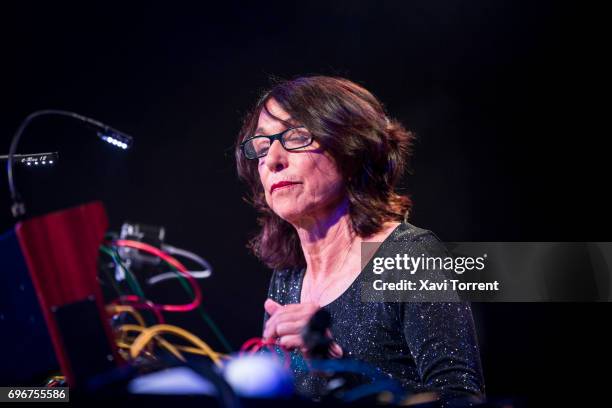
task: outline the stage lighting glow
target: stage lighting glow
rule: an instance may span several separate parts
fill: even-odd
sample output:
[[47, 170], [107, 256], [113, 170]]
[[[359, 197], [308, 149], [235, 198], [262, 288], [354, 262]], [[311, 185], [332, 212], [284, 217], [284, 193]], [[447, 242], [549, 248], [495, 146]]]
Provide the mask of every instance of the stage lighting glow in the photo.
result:
[[257, 397], [264, 398], [290, 396], [293, 392], [293, 382], [291, 373], [278, 358], [269, 354], [261, 354], [257, 355], [249, 355], [237, 356], [228, 362], [224, 369], [224, 377], [238, 395], [246, 397]]
[[110, 132], [110, 134], [106, 132], [98, 132], [98, 135], [100, 138], [108, 143], [125, 150], [131, 145], [131, 138], [114, 132]]

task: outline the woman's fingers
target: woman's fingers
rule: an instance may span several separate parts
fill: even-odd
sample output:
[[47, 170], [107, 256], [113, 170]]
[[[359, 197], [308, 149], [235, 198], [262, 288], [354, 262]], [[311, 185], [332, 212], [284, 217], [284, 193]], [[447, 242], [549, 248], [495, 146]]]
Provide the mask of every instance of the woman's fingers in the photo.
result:
[[[268, 305], [268, 309], [272, 310], [274, 313], [269, 313], [271, 316], [269, 320], [277, 319], [281, 316], [288, 314], [305, 314], [310, 315], [314, 314], [319, 307], [314, 304], [296, 304], [280, 305], [277, 307], [277, 303], [271, 300], [270, 302], [266, 301]], [[264, 308], [266, 305], [264, 303]]]
[[334, 341], [331, 345], [329, 350], [329, 354], [331, 358], [341, 358], [343, 355], [343, 351], [341, 347]]
[[283, 322], [302, 320], [308, 320], [312, 317], [313, 313], [308, 310], [296, 310], [292, 311], [286, 311], [278, 312], [267, 321], [271, 324], [277, 325]]
[[267, 321], [264, 331], [264, 338], [277, 337], [281, 335], [278, 331], [278, 326], [287, 323], [296, 323], [296, 325], [291, 325], [290, 327], [295, 329], [294, 334], [299, 334], [303, 326], [307, 324], [312, 314], [307, 311], [301, 310], [298, 310], [291, 312], [286, 311], [278, 312]]
[[265, 301], [264, 306], [264, 308], [267, 313], [271, 315], [273, 315], [278, 309], [283, 307], [282, 305], [269, 298]]
[[275, 328], [276, 336], [280, 337], [293, 334], [301, 334], [302, 329], [307, 322], [307, 320], [299, 320], [297, 321], [286, 321], [278, 323]]
[[[319, 308], [319, 306], [313, 303], [280, 305], [269, 298], [264, 305], [267, 311], [271, 316], [266, 323], [263, 336], [264, 338], [277, 337], [289, 334], [300, 334], [303, 327]], [[278, 326], [282, 327], [279, 334]]]
[[[308, 352], [303, 343], [301, 332], [312, 316], [320, 307], [314, 303], [281, 305], [271, 299], [267, 299], [264, 305], [266, 310], [271, 316], [266, 323], [264, 334], [264, 338], [278, 338], [278, 344], [288, 349], [298, 349], [307, 357]], [[342, 358], [343, 354], [342, 348], [333, 340], [329, 350], [329, 357], [334, 358]], [[327, 328], [326, 333], [327, 338], [334, 339], [331, 331]]]
[[291, 334], [293, 335], [286, 335], [279, 338], [278, 344], [288, 349], [301, 348], [303, 345], [303, 341], [301, 335], [295, 334]]
[[[292, 334], [290, 335], [286, 335], [279, 337], [278, 344], [288, 349], [299, 349], [302, 354], [307, 358], [310, 358], [309, 351], [304, 345], [302, 335]], [[336, 341], [331, 343], [328, 354], [329, 358], [338, 359], [343, 358], [343, 350]]]

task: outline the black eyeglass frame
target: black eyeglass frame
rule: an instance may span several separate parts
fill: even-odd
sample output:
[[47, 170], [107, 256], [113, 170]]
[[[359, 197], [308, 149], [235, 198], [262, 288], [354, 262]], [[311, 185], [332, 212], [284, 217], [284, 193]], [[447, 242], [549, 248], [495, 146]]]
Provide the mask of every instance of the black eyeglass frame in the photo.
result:
[[312, 144], [315, 138], [310, 133], [310, 141], [305, 145], [294, 148], [288, 148], [284, 145], [283, 140], [283, 136], [288, 132], [292, 130], [301, 128], [305, 128], [305, 126], [296, 126], [288, 128], [281, 132], [273, 135], [258, 135], [251, 137], [240, 144], [241, 150], [246, 159], [251, 160], [255, 160], [266, 156], [268, 152], [266, 150], [265, 154], [250, 158], [245, 151], [245, 145], [249, 142], [257, 138], [266, 138], [270, 140], [270, 148], [276, 139], [281, 145], [285, 150], [290, 151], [304, 148]]

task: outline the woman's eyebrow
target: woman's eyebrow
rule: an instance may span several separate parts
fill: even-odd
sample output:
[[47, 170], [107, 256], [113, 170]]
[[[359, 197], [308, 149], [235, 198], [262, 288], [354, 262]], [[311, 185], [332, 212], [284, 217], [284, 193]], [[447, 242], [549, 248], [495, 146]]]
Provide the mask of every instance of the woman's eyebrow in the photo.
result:
[[[292, 119], [294, 118], [289, 117], [289, 118], [282, 120], [278, 120], [281, 122], [288, 125], [295, 126], [297, 123]], [[263, 133], [264, 133], [264, 129], [260, 127], [259, 127], [255, 130], [254, 134], [257, 135]]]

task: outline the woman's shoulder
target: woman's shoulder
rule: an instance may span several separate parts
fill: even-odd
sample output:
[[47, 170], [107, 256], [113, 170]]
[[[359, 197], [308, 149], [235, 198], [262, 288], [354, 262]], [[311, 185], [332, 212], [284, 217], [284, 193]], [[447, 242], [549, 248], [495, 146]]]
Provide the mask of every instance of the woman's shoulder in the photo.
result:
[[404, 220], [397, 227], [387, 240], [389, 244], [396, 245], [403, 245], [410, 244], [414, 249], [429, 253], [436, 252], [446, 252], [446, 247], [435, 233], [428, 229], [418, 227]]
[[414, 241], [419, 241], [431, 239], [440, 240], [435, 233], [428, 229], [421, 228], [416, 226], [409, 222], [404, 220], [405, 221], [400, 222], [394, 232], [390, 237], [395, 241], [399, 242]]

